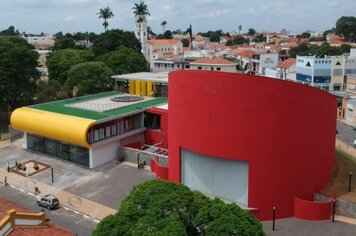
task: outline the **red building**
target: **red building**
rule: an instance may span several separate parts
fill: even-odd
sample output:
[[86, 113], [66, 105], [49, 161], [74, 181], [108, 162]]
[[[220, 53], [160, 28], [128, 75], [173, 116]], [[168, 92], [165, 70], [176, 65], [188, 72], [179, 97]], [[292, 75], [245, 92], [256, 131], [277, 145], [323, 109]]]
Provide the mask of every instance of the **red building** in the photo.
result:
[[275, 205], [278, 218], [293, 216], [293, 198], [312, 199], [314, 193], [319, 191], [330, 178], [333, 170], [336, 126], [336, 99], [331, 95], [321, 90], [291, 82], [254, 76], [228, 73], [197, 71], [177, 71], [169, 74], [169, 100], [168, 136], [169, 158], [168, 180], [175, 182], [181, 182], [194, 189], [228, 200], [237, 202], [253, 211], [260, 220], [272, 219], [272, 209]]

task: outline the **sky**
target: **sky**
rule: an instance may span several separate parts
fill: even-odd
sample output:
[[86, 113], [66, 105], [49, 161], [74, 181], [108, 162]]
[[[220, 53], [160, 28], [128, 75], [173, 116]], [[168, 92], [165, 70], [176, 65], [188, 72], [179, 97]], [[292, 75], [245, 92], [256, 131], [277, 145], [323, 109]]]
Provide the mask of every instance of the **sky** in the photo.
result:
[[[221, 29], [225, 32], [238, 31], [238, 26], [242, 24], [242, 32], [246, 32], [250, 27], [259, 32], [263, 31], [278, 32], [282, 29], [292, 32], [302, 32], [306, 30], [321, 31], [335, 27], [335, 22], [342, 16], [356, 16], [356, 0], [224, 0], [145, 0], [151, 15], [147, 18], [148, 24], [155, 33], [162, 33], [161, 21], [167, 21], [166, 30], [185, 30], [192, 24], [193, 33], [203, 32]], [[64, 33], [83, 32], [92, 32], [99, 33], [103, 32], [102, 19], [98, 19], [99, 8], [109, 7], [115, 15], [109, 22], [109, 29], [116, 28], [132, 31], [134, 30], [134, 18], [132, 6], [140, 0], [0, 0], [0, 30], [6, 29], [12, 25], [21, 32], [38, 34], [42, 32], [52, 34], [60, 31]]]

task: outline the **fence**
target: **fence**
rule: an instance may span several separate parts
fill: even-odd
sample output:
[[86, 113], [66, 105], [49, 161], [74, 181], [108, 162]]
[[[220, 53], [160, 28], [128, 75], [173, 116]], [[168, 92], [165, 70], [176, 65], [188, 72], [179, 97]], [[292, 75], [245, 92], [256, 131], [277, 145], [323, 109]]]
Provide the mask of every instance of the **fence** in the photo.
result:
[[[336, 206], [335, 210], [336, 214], [352, 218], [356, 219], [356, 204], [355, 204], [341, 200], [342, 199], [336, 199]], [[323, 195], [318, 193], [319, 194], [314, 194], [314, 197], [315, 201], [331, 201], [333, 198]]]
[[16, 227], [21, 226], [45, 226], [46, 224], [46, 219], [45, 212], [33, 213], [27, 213], [15, 212], [17, 211], [13, 209], [8, 211], [6, 215], [0, 222], [0, 235], [9, 235]]
[[145, 162], [148, 166], [149, 164], [150, 166], [151, 160], [156, 160], [158, 165], [162, 167], [168, 167], [168, 157], [166, 156], [152, 153], [141, 150], [136, 149], [127, 147], [122, 147], [120, 156], [124, 156], [123, 157], [124, 160], [129, 162], [136, 163], [140, 164]]

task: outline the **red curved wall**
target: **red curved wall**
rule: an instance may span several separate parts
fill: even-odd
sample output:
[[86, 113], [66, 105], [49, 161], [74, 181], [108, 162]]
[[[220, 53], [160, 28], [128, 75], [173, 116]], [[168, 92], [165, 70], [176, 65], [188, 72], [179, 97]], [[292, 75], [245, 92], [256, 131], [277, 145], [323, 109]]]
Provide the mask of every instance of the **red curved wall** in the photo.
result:
[[332, 201], [326, 202], [316, 202], [302, 199], [298, 198], [294, 198], [294, 217], [301, 219], [308, 220], [329, 220], [332, 214]]
[[331, 176], [333, 165], [336, 124], [336, 112], [337, 102], [333, 96], [321, 90], [291, 82], [255, 76], [229, 73], [202, 71], [178, 71], [169, 73], [169, 111], [168, 134], [169, 158], [169, 181], [180, 182], [180, 147], [202, 154], [224, 159], [249, 160], [248, 193], [248, 207], [259, 209], [254, 214], [261, 220], [271, 220], [273, 205], [278, 208], [278, 218], [293, 216], [293, 202], [295, 195], [307, 199], [312, 197], [314, 192], [319, 191]]

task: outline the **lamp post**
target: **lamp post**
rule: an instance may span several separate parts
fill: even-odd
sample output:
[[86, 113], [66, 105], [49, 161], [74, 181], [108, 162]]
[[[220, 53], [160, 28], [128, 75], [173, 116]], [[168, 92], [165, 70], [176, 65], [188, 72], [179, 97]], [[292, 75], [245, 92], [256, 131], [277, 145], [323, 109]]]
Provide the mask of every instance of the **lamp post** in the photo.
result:
[[351, 192], [352, 180], [352, 173], [350, 170], [349, 175], [349, 181], [348, 192]]
[[273, 210], [273, 227], [272, 228], [274, 232], [275, 229], [275, 220], [276, 212], [276, 208], [274, 205]]
[[334, 224], [335, 220], [335, 215], [336, 203], [335, 199], [333, 199], [332, 204], [332, 221]]

